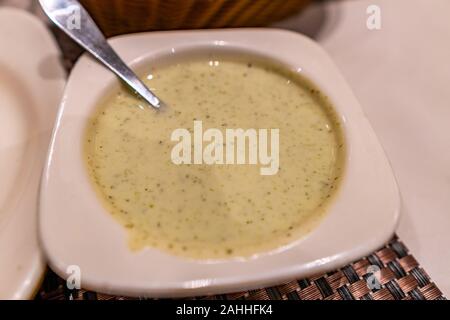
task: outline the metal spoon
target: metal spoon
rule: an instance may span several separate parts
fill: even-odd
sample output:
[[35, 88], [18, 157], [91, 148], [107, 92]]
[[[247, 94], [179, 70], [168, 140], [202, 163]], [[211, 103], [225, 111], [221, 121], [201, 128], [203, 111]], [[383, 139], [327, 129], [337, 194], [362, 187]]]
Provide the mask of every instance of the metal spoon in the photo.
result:
[[127, 84], [151, 105], [156, 108], [160, 108], [162, 104], [161, 100], [154, 95], [129, 67], [128, 67], [107, 42], [104, 36], [88, 13], [78, 1], [74, 0], [39, 0], [43, 9], [50, 19], [54, 23], [75, 41], [115, 73]]

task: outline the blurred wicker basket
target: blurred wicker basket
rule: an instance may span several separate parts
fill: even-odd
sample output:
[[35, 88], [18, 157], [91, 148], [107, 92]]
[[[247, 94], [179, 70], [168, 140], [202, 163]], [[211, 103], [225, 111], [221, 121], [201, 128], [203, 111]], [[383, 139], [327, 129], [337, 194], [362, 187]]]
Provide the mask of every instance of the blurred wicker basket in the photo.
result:
[[80, 0], [93, 17], [107, 36], [111, 36], [126, 33], [155, 30], [234, 27], [263, 26], [281, 19], [299, 11], [313, 0]]

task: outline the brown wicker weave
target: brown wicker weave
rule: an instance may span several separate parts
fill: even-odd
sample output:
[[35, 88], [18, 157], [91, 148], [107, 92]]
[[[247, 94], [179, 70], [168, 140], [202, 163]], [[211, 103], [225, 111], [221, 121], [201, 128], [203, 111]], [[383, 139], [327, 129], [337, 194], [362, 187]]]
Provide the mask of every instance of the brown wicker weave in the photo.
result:
[[80, 0], [93, 17], [107, 36], [143, 31], [158, 30], [206, 28], [237, 27], [263, 26], [288, 16], [299, 11], [313, 0]]

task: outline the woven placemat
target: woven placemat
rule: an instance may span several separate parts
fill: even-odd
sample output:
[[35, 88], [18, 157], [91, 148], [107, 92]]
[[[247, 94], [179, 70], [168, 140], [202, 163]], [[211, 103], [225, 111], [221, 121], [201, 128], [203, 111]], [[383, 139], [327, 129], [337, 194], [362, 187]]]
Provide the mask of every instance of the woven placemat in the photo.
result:
[[[396, 235], [387, 245], [371, 254], [340, 269], [335, 271], [309, 278], [297, 280], [278, 286], [245, 292], [221, 295], [199, 297], [195, 299], [232, 300], [238, 299], [259, 300], [395, 300], [445, 300], [439, 288], [433, 283], [428, 275]], [[41, 300], [126, 300], [130, 298], [113, 296], [82, 290], [68, 290], [65, 281], [49, 270], [42, 286], [37, 295], [36, 299]]]
[[[227, 300], [242, 299], [257, 300], [272, 299], [295, 300], [421, 300], [441, 300], [445, 299], [437, 286], [433, 283], [428, 275], [400, 240], [395, 236], [388, 244], [370, 255], [343, 267], [338, 270], [306, 279], [297, 280], [278, 286], [245, 292], [196, 298], [197, 299], [218, 299]], [[49, 269], [41, 287], [36, 296], [37, 300], [123, 300], [128, 298], [112, 296], [83, 290], [69, 290], [65, 282]], [[61, 49], [65, 66], [69, 72], [73, 64], [83, 51], [65, 35], [58, 30], [53, 29], [54, 34]]]

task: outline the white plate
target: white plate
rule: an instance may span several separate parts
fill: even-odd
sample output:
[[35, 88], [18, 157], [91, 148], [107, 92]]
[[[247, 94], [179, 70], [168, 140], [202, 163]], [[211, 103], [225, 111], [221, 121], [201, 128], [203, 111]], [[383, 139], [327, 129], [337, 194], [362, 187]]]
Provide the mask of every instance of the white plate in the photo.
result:
[[68, 266], [75, 265], [81, 269], [81, 287], [107, 293], [141, 296], [173, 297], [238, 291], [271, 285], [336, 268], [375, 250], [390, 238], [397, 224], [400, 204], [398, 189], [390, 167], [382, 149], [359, 105], [345, 81], [327, 55], [316, 43], [301, 35], [285, 31], [265, 29], [212, 30], [138, 34], [120, 37], [110, 41], [118, 52], [131, 66], [148, 65], [162, 56], [173, 55], [190, 48], [206, 51], [223, 49], [252, 51], [282, 62], [294, 70], [299, 70], [316, 83], [332, 100], [343, 124], [347, 143], [347, 168], [340, 192], [324, 222], [306, 237], [287, 247], [249, 259], [232, 259], [219, 262], [195, 261], [174, 256], [149, 248], [134, 254], [128, 249], [125, 230], [106, 211], [93, 190], [82, 158], [83, 135], [88, 117], [93, 112], [97, 102], [109, 87], [118, 81], [112, 74], [86, 56], [81, 59], [75, 67], [68, 82], [52, 143], [41, 191], [40, 214], [40, 232], [44, 248], [53, 269], [60, 275], [67, 278]]
[[58, 104], [62, 95], [65, 82], [64, 71], [58, 59], [59, 51], [50, 34], [41, 22], [29, 14], [16, 9], [0, 9], [0, 189], [0, 299], [24, 299], [32, 297], [45, 269], [45, 263], [37, 241], [37, 209], [39, 184]]

